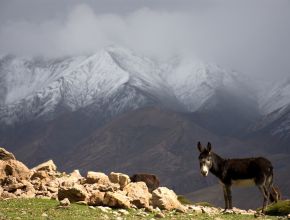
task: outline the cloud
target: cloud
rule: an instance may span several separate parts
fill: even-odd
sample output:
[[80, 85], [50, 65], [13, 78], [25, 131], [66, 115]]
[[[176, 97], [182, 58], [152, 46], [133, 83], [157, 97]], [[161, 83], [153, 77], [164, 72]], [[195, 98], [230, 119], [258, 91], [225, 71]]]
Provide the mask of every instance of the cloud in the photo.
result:
[[[253, 74], [258, 78], [265, 78], [273, 79], [274, 73], [283, 76], [290, 74], [290, 65], [288, 60], [290, 56], [290, 4], [288, 0], [272, 1], [264, 0], [246, 1], [223, 1], [213, 4], [206, 4], [201, 8], [189, 8], [174, 10], [160, 7], [155, 10], [153, 5], [148, 7], [140, 6], [127, 13], [97, 13], [95, 8], [89, 4], [77, 4], [63, 16], [56, 19], [49, 18], [38, 21], [27, 21], [23, 19], [10, 20], [0, 25], [0, 53], [13, 53], [19, 55], [27, 55], [31, 56], [40, 55], [51, 57], [69, 55], [75, 55], [92, 53], [110, 44], [115, 44], [130, 48], [142, 54], [158, 59], [167, 59], [174, 55], [183, 54], [194, 55], [206, 60], [218, 63], [224, 66], [233, 68], [249, 74]], [[157, 1], [161, 4], [166, 4], [166, 1]]]

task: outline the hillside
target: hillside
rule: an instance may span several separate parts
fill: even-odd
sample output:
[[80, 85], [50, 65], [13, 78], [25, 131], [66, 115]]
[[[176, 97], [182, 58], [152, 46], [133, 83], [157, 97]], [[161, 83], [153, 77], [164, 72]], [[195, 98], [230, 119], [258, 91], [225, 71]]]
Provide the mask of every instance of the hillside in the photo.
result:
[[88, 55], [48, 59], [31, 57], [1, 56], [0, 63], [0, 144], [15, 153], [19, 159], [32, 166], [49, 159], [53, 158], [62, 170], [70, 171], [78, 167], [83, 172], [98, 167], [107, 172], [115, 170], [131, 174], [135, 172], [155, 172], [165, 184], [175, 189], [178, 193], [187, 194], [216, 184], [217, 180], [212, 177], [205, 179], [199, 175], [196, 146], [197, 141], [212, 142], [217, 153], [225, 157], [242, 157], [265, 156], [270, 158], [274, 165], [278, 184], [287, 198], [289, 194], [287, 186], [289, 178], [285, 180], [289, 166], [289, 101], [288, 96], [289, 84], [288, 80], [257, 93], [240, 73], [209, 63], [187, 58], [179, 57], [160, 63], [155, 60], [137, 54], [125, 48], [110, 46]]

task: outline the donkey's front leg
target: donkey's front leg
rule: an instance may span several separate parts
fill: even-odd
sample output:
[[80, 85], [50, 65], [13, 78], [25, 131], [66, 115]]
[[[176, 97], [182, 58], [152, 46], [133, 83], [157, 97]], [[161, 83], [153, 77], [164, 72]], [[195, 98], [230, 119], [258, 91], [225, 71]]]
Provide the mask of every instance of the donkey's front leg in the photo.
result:
[[224, 198], [225, 204], [225, 208], [224, 212], [225, 211], [228, 209], [232, 209], [232, 201], [231, 190], [231, 186], [229, 185], [223, 185]]
[[224, 210], [225, 212], [228, 208], [229, 207], [228, 198], [226, 187], [227, 186], [223, 185], [223, 190], [224, 196], [225, 208]]
[[225, 185], [225, 188], [228, 200], [228, 209], [232, 209], [232, 200], [231, 189], [231, 185]]

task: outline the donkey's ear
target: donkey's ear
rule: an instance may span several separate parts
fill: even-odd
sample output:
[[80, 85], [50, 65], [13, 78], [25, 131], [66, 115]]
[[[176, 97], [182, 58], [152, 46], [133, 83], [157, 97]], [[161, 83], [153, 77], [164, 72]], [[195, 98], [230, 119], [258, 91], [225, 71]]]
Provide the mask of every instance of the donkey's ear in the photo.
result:
[[203, 151], [203, 148], [200, 142], [197, 143], [197, 147], [200, 153], [201, 152]]
[[212, 148], [211, 144], [212, 143], [208, 142], [207, 147], [207, 151], [210, 152]]

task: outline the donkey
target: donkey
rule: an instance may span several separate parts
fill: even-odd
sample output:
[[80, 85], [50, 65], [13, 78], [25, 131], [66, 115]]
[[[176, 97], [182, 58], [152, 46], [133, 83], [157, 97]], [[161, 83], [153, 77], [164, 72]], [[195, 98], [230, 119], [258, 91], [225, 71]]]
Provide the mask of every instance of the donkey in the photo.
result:
[[228, 209], [232, 209], [232, 205], [231, 186], [234, 185], [240, 186], [255, 185], [259, 188], [262, 193], [263, 197], [263, 203], [262, 212], [264, 214], [265, 208], [268, 204], [270, 194], [270, 190], [273, 185], [273, 167], [270, 161], [262, 157], [253, 158], [235, 159], [224, 159], [212, 151], [211, 143], [209, 143], [205, 149], [198, 141], [197, 147], [200, 153], [199, 157], [200, 167], [200, 171], [203, 176], [208, 176], [209, 171], [213, 174], [219, 179], [223, 186], [224, 197], [225, 203], [225, 211]]

